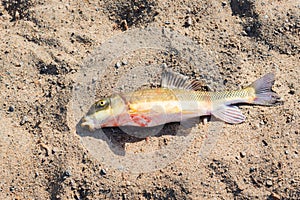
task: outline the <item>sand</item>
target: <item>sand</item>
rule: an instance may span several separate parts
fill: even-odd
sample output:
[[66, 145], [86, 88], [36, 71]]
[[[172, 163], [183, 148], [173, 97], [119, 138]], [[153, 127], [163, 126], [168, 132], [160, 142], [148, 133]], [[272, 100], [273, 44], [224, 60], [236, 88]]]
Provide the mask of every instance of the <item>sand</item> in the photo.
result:
[[[171, 1], [135, 0], [95, 1], [91, 0], [77, 1], [2, 1], [0, 8], [1, 33], [0, 52], [0, 107], [0, 199], [276, 199], [300, 199], [300, 119], [300, 92], [299, 88], [300, 60], [300, 1], [235, 0], [229, 1]], [[205, 125], [198, 120], [188, 123], [171, 124], [142, 132], [152, 136], [146, 139], [132, 137], [133, 129], [116, 128], [90, 132], [80, 128], [80, 120], [94, 101], [115, 92], [133, 90], [142, 87], [159, 87], [160, 71], [163, 65], [194, 80], [199, 80], [213, 90], [236, 89], [246, 86], [269, 71], [276, 74], [274, 89], [284, 101], [282, 105], [268, 107], [260, 106], [240, 106], [247, 120], [243, 123], [234, 125], [221, 123], [213, 119]]]

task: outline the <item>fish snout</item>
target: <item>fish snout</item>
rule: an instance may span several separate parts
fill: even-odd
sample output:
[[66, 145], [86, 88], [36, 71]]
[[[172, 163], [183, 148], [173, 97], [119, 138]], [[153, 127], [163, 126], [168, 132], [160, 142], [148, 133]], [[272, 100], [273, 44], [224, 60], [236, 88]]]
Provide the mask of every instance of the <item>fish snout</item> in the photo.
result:
[[91, 131], [94, 131], [95, 130], [95, 126], [94, 125], [93, 120], [88, 117], [84, 117], [82, 120], [81, 127], [83, 128], [87, 128]]

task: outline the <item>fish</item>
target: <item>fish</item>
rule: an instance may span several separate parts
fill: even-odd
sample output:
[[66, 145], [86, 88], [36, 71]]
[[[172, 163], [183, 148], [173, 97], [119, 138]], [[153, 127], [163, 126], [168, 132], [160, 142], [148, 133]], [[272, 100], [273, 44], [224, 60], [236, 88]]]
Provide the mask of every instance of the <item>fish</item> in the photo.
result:
[[212, 116], [229, 124], [238, 124], [243, 122], [247, 119], [238, 106], [244, 104], [271, 106], [276, 105], [281, 102], [278, 94], [271, 89], [275, 81], [275, 77], [274, 73], [268, 73], [243, 89], [220, 91], [215, 92], [203, 90], [203, 83], [195, 80], [191, 80], [186, 76], [172, 71], [168, 69], [163, 69], [161, 77], [161, 88], [143, 89], [125, 93], [116, 93], [100, 99], [93, 104], [82, 121], [81, 126], [87, 128], [91, 131], [107, 127], [120, 127], [124, 126], [143, 127], [153, 127], [173, 122], [179, 122], [202, 116]]

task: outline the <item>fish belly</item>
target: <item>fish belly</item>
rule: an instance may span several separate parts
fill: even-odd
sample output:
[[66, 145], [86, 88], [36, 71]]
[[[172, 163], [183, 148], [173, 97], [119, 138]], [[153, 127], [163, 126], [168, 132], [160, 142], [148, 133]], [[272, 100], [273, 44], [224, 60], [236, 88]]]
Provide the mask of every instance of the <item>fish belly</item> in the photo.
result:
[[177, 122], [184, 121], [188, 119], [205, 115], [209, 115], [210, 113], [209, 109], [205, 105], [205, 103], [198, 102], [192, 101], [157, 101], [155, 102], [142, 102], [131, 106], [128, 112], [131, 120], [127, 124], [144, 127], [151, 127], [160, 125], [172, 122]]

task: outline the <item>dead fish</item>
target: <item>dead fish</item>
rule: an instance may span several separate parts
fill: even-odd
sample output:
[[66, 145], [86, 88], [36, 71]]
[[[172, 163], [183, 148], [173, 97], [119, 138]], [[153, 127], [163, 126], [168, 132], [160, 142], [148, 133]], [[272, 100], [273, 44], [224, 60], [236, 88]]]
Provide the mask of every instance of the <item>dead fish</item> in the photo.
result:
[[86, 116], [82, 120], [81, 126], [89, 128], [90, 131], [105, 127], [133, 126], [138, 127], [152, 127], [172, 122], [178, 122], [197, 117], [213, 115], [214, 117], [230, 124], [237, 124], [245, 121], [245, 117], [237, 106], [239, 104], [251, 104], [272, 106], [278, 103], [280, 98], [272, 89], [275, 77], [273, 73], [269, 73], [257, 80], [247, 87], [238, 90], [214, 92], [210, 91], [202, 91], [203, 84], [197, 81], [189, 81], [187, 77], [165, 69], [162, 74], [161, 83], [161, 88], [139, 90], [127, 93], [114, 94], [109, 97], [103, 98], [93, 104]]

